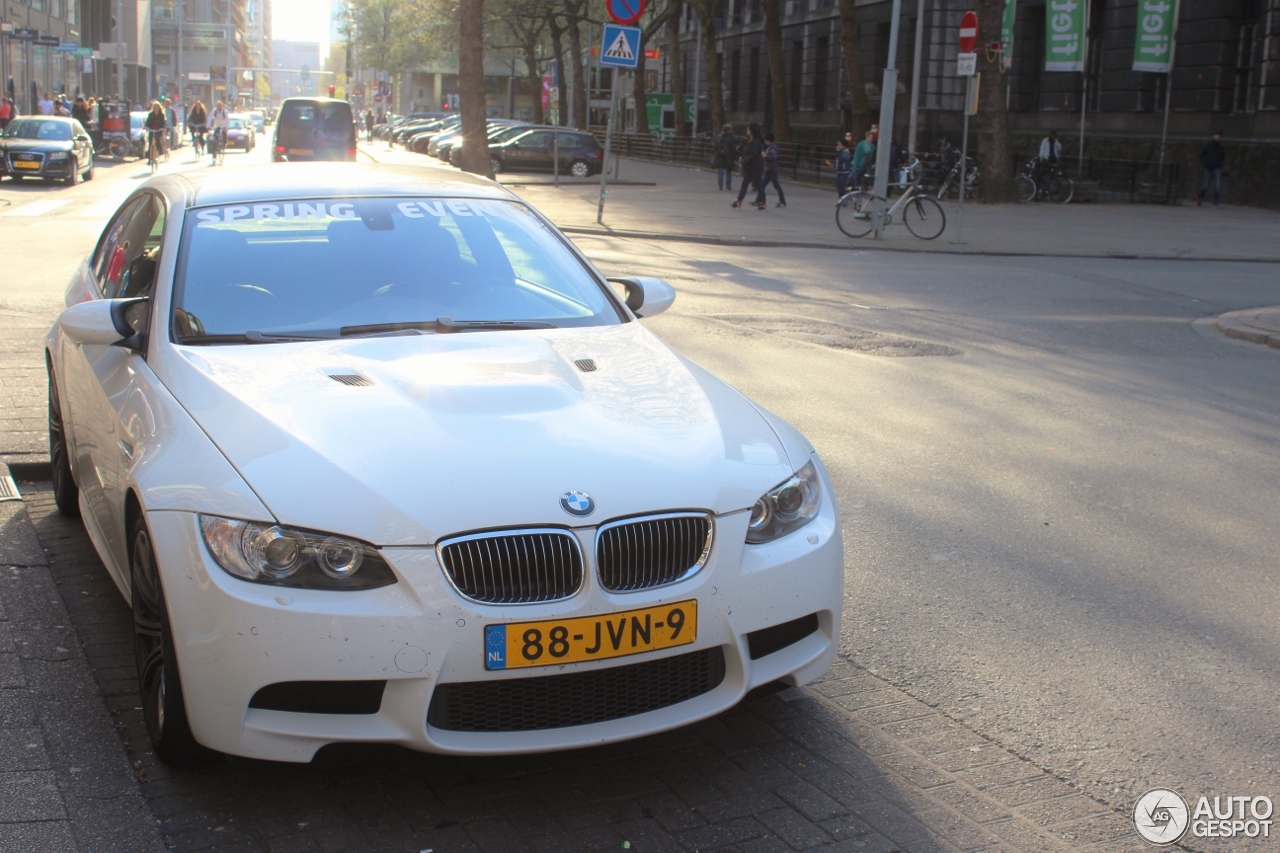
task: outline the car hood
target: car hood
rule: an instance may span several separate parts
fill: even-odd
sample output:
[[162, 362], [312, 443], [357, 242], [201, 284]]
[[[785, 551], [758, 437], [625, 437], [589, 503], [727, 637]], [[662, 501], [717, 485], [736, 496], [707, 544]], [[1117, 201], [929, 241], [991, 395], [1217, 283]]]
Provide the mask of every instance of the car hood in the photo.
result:
[[0, 148], [10, 153], [21, 153], [25, 152], [44, 153], [73, 150], [73, 143], [68, 140], [28, 140], [15, 138], [3, 140], [0, 144]]
[[[176, 347], [165, 382], [281, 523], [352, 536], [379, 545], [426, 545], [452, 534], [484, 528], [539, 525], [580, 526], [631, 515], [677, 509], [705, 509], [720, 513], [744, 509], [798, 467], [766, 417], [741, 395], [698, 367], [687, 364], [636, 322], [613, 327], [386, 337], [343, 341], [246, 346]], [[594, 498], [597, 509], [585, 520], [569, 516], [559, 503], [562, 493], [582, 489]], [[574, 362], [592, 359], [597, 369], [585, 373]]]

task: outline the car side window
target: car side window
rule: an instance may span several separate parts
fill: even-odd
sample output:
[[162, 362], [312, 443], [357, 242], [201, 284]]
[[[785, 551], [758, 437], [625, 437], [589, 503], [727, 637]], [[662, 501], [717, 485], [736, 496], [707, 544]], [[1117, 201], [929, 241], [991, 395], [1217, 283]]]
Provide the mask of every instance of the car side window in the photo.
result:
[[523, 138], [520, 144], [523, 149], [534, 151], [549, 152], [552, 146], [552, 136], [551, 132], [535, 132]]
[[149, 194], [142, 197], [111, 226], [112, 231], [104, 241], [101, 262], [95, 272], [105, 298], [130, 298], [150, 296], [154, 283], [165, 219], [164, 206], [157, 197]]
[[105, 286], [113, 259], [117, 257], [116, 249], [120, 248], [126, 227], [130, 221], [134, 212], [144, 199], [135, 199], [120, 209], [105, 229], [92, 261], [92, 273], [100, 292], [105, 292]]

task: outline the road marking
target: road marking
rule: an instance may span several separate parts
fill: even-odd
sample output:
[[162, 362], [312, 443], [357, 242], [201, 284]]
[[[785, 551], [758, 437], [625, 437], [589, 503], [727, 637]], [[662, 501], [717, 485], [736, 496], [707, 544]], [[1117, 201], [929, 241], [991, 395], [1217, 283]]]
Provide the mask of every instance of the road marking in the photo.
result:
[[78, 218], [105, 219], [113, 215], [123, 202], [125, 198], [106, 198], [75, 211], [68, 212], [66, 216]]
[[4, 212], [1, 216], [22, 216], [33, 217], [43, 215], [57, 208], [70, 203], [71, 199], [50, 199], [28, 203], [16, 209]]

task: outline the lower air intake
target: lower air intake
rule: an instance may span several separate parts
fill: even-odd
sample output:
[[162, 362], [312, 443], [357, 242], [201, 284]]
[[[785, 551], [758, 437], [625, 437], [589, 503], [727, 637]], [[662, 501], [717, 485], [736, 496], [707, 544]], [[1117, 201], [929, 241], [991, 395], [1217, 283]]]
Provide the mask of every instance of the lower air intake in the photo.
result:
[[471, 732], [511, 732], [561, 728], [619, 719], [671, 706], [711, 691], [725, 679], [725, 658], [720, 646], [668, 658], [586, 672], [501, 680], [441, 684], [435, 689], [427, 718], [428, 725], [445, 730]]
[[375, 714], [379, 712], [386, 680], [365, 681], [304, 681], [275, 683], [262, 688], [255, 693], [249, 704], [251, 708], [299, 713], [356, 715]]

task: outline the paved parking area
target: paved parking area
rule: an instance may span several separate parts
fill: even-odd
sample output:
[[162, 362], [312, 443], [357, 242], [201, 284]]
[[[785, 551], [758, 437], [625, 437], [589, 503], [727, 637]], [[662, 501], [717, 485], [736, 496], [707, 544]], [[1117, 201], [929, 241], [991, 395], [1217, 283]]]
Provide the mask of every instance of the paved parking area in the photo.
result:
[[508, 758], [466, 759], [422, 755], [391, 747], [328, 747], [309, 765], [286, 765], [223, 757], [181, 772], [162, 766], [151, 753], [136, 696], [129, 610], [101, 566], [80, 524], [57, 515], [46, 483], [21, 485], [32, 522], [98, 687], [133, 763], [141, 791], [172, 851], [316, 851], [601, 851], [628, 848], [639, 851], [862, 851], [866, 853], [964, 851], [1137, 853], [1146, 848], [1127, 819], [857, 666], [843, 659], [814, 686], [750, 698], [733, 711], [683, 730], [623, 744], [565, 753]]

